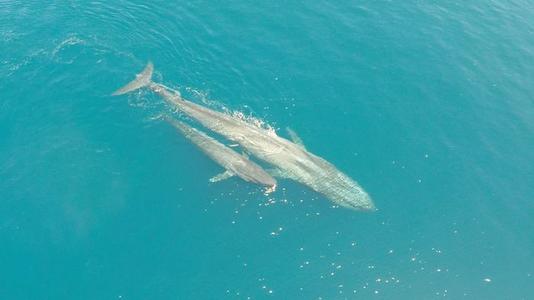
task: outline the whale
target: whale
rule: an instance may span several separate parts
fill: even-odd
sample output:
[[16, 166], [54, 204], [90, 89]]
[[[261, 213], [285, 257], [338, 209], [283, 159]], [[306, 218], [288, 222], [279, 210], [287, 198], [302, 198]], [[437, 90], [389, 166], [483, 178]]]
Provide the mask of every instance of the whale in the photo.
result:
[[236, 176], [248, 182], [260, 185], [265, 186], [267, 193], [273, 192], [276, 188], [277, 181], [260, 166], [248, 158], [246, 154], [240, 154], [199, 130], [192, 127], [181, 121], [174, 119], [167, 115], [162, 118], [174, 127], [184, 136], [194, 144], [204, 153], [215, 162], [225, 169], [225, 171], [211, 178], [209, 182], [217, 182], [231, 177]]
[[262, 127], [243, 119], [224, 112], [217, 111], [184, 99], [178, 91], [169, 88], [162, 84], [152, 81], [154, 66], [149, 61], [143, 71], [136, 75], [135, 79], [116, 91], [112, 95], [122, 95], [143, 88], [147, 88], [158, 94], [176, 109], [193, 119], [206, 128], [237, 144], [251, 155], [273, 167], [269, 171], [274, 177], [291, 179], [304, 185], [321, 194], [338, 206], [360, 211], [375, 211], [376, 207], [369, 194], [354, 180], [339, 170], [331, 163], [307, 150], [300, 138], [296, 139], [296, 133], [292, 130], [290, 134], [293, 138], [293, 142], [280, 136], [273, 130]]

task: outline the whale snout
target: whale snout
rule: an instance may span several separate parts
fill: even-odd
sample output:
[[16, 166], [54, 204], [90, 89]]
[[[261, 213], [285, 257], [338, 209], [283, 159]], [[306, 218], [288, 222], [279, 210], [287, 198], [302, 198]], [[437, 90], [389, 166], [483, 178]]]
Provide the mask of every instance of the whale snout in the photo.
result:
[[276, 179], [269, 175], [265, 176], [262, 176], [261, 180], [261, 184], [267, 187], [271, 188], [275, 188], [277, 184], [277, 183]]
[[355, 202], [353, 201], [347, 202], [347, 207], [355, 210], [373, 212], [377, 210], [377, 209], [370, 197], [367, 196], [366, 199], [360, 199], [359, 201]]
[[368, 212], [377, 211], [373, 201], [369, 195], [355, 182], [351, 180], [347, 177], [339, 177], [343, 179], [343, 180], [331, 182], [326, 191], [325, 195], [329, 198], [335, 203], [343, 207], [359, 211], [370, 211]]

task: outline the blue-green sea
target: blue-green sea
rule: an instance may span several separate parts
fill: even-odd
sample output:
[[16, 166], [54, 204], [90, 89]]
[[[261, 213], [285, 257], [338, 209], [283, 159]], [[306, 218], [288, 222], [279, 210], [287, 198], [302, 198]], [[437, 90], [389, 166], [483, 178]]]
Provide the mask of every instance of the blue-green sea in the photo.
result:
[[[532, 1], [294, 1], [0, 1], [0, 299], [498, 299], [534, 299], [534, 10]], [[372, 196], [377, 212], [359, 212], [335, 206], [332, 202], [302, 184], [279, 178], [277, 191], [266, 196], [260, 187], [237, 178], [211, 184], [208, 179], [224, 170], [158, 116], [176, 112], [161, 97], [145, 89], [121, 96], [110, 94], [133, 78], [149, 61], [155, 64], [154, 80], [180, 91], [185, 98], [213, 109], [244, 114], [277, 129], [279, 135], [287, 138], [286, 126], [297, 132], [309, 151], [328, 160], [356, 181]]]

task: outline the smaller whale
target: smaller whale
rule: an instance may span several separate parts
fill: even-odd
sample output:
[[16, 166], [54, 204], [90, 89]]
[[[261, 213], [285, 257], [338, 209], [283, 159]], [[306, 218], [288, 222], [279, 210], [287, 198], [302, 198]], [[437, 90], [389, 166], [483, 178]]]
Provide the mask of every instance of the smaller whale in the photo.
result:
[[225, 169], [224, 172], [210, 179], [210, 182], [217, 182], [231, 177], [235, 175], [246, 181], [265, 186], [267, 193], [273, 192], [276, 188], [277, 181], [260, 166], [251, 160], [245, 155], [241, 155], [213, 138], [198, 130], [180, 121], [174, 119], [166, 115], [164, 119], [173, 126], [210, 158]]

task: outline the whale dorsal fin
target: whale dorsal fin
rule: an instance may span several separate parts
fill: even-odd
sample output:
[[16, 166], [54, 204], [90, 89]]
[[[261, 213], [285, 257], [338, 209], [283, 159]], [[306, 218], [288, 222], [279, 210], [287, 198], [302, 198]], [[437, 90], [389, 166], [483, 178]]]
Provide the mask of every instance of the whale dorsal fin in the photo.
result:
[[296, 132], [289, 127], [286, 127], [286, 130], [292, 141], [296, 144], [300, 146], [305, 149], [304, 143], [303, 143], [302, 139], [298, 136]]
[[229, 178], [235, 175], [236, 174], [228, 170], [225, 171], [215, 176], [208, 180], [211, 182], [218, 182]]

